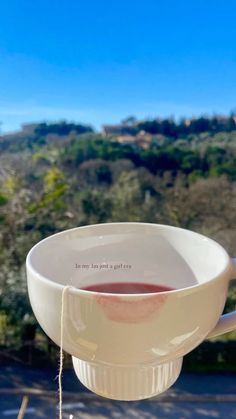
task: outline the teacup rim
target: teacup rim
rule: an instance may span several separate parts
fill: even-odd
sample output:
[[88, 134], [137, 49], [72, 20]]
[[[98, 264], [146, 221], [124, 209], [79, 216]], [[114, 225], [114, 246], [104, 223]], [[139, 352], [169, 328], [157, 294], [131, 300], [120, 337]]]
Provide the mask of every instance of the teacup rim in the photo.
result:
[[[223, 276], [230, 270], [231, 263], [231, 258], [225, 249], [216, 241], [198, 232], [180, 227], [165, 224], [141, 222], [131, 222], [123, 221], [125, 222], [120, 222], [98, 223], [74, 227], [72, 228], [60, 231], [45, 238], [36, 243], [29, 251], [26, 258], [26, 268], [30, 271], [37, 277], [44, 282], [58, 290], [62, 291], [66, 286], [70, 286], [70, 293], [77, 295], [94, 296], [100, 295], [123, 298], [136, 299], [159, 295], [172, 295], [178, 293], [188, 293], [197, 289], [208, 286], [212, 282], [216, 281]], [[146, 293], [134, 293], [136, 294], [128, 293], [123, 294], [93, 291], [77, 288], [72, 285], [61, 284], [50, 279], [43, 275], [34, 268], [30, 260], [31, 256], [35, 249], [45, 241], [48, 241], [56, 236], [64, 235], [77, 230], [101, 226], [127, 225], [127, 224], [134, 225], [139, 225], [156, 226], [168, 229], [181, 231], [198, 236], [208, 241], [218, 248], [221, 251], [225, 258], [225, 263], [221, 271], [216, 275], [208, 279], [204, 282], [181, 288], [165, 291]]]

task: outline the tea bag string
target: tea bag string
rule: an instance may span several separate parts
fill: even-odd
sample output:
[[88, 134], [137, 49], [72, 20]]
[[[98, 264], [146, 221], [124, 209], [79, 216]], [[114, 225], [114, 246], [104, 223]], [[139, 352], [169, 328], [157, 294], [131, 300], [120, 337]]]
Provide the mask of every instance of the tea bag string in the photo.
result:
[[[63, 288], [61, 302], [61, 308], [60, 329], [60, 349], [59, 368], [58, 381], [59, 401], [59, 419], [62, 419], [62, 382], [63, 362], [63, 358], [64, 360], [63, 353], [63, 348], [64, 328], [64, 314], [66, 297], [70, 288], [71, 290], [73, 287], [68, 285]], [[70, 419], [73, 419], [73, 415], [70, 415]]]

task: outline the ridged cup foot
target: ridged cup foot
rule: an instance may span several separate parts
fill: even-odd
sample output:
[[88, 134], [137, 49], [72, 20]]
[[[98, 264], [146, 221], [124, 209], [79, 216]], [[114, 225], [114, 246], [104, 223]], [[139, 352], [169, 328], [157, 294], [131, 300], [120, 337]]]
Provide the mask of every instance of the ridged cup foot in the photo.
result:
[[72, 357], [74, 369], [79, 380], [90, 390], [99, 395], [116, 400], [124, 400], [128, 401], [135, 400], [139, 400], [155, 396], [164, 392], [175, 382], [179, 375], [181, 370], [183, 358], [176, 359], [165, 364], [132, 366], [122, 366], [98, 364], [91, 362], [83, 361], [77, 358]]

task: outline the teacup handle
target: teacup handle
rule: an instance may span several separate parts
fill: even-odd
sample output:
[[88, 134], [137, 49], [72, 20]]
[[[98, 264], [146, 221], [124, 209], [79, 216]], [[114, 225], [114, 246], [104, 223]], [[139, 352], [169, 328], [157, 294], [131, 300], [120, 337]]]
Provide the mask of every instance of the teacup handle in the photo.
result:
[[[207, 335], [207, 339], [232, 331], [236, 329], [236, 310], [229, 313], [222, 315], [214, 329]], [[233, 258], [232, 260], [233, 274], [231, 279], [235, 279], [236, 277], [236, 258]]]

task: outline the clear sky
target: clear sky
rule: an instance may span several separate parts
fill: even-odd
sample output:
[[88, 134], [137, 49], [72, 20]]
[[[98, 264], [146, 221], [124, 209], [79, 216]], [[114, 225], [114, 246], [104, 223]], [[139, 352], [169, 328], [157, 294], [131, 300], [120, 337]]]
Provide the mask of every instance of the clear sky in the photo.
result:
[[190, 116], [205, 113], [228, 113], [236, 108], [236, 0], [230, 0], [179, 0], [122, 0], [118, 1], [108, 0], [2, 0], [0, 4], [0, 120], [2, 124], [2, 131], [17, 129], [22, 122], [65, 119], [94, 124], [95, 128], [104, 123], [118, 122], [126, 116], [133, 115], [139, 118], [161, 116]]

